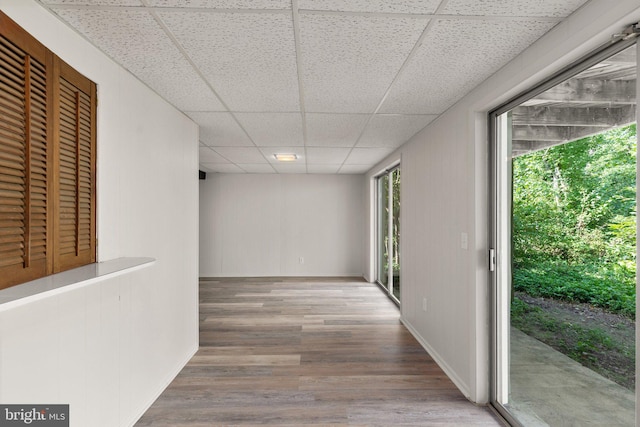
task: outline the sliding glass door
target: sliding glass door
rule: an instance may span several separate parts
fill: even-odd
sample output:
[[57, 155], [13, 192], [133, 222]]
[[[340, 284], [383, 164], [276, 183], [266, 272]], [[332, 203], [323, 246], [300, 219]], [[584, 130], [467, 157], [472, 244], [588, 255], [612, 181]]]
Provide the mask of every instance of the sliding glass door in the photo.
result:
[[396, 167], [376, 177], [376, 208], [377, 228], [376, 239], [377, 281], [395, 302], [400, 303], [400, 180], [400, 167]]
[[636, 85], [638, 47], [626, 40], [603, 50], [492, 114], [493, 152], [493, 206], [494, 230], [492, 239], [493, 329], [493, 404], [514, 425], [534, 426], [543, 425], [561, 426], [580, 425], [635, 426], [635, 348], [637, 228], [636, 218], [637, 134]]

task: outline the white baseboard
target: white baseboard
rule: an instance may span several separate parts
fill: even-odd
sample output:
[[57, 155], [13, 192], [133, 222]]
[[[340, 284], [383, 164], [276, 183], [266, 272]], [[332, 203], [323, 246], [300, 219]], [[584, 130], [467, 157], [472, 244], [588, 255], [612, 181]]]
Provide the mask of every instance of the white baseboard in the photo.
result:
[[169, 385], [177, 376], [187, 364], [196, 353], [199, 349], [199, 345], [196, 345], [188, 354], [186, 358], [181, 361], [167, 376], [163, 382], [161, 388], [155, 394], [143, 407], [134, 418], [128, 425], [132, 427], [136, 424], [164, 391]]
[[401, 322], [410, 332], [414, 337], [422, 346], [451, 380], [467, 399], [471, 401], [470, 396], [471, 396], [469, 387], [444, 360], [424, 339], [408, 321], [401, 317]]

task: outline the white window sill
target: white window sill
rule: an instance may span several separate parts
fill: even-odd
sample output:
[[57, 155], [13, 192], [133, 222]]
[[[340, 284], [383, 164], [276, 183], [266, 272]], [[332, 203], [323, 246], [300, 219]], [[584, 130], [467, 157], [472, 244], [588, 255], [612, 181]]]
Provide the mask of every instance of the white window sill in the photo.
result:
[[54, 295], [66, 292], [96, 283], [105, 279], [114, 277], [153, 265], [155, 262], [155, 258], [137, 257], [125, 257], [98, 263], [91, 264], [38, 279], [0, 290], [0, 312]]

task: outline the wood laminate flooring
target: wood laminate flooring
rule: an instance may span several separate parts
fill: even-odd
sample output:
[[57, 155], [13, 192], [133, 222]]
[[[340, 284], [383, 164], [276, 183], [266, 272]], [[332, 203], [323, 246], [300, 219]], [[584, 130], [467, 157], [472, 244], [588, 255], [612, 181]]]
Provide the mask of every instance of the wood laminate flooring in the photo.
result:
[[398, 309], [377, 286], [357, 279], [230, 279], [202, 280], [200, 284], [200, 350], [135, 426], [186, 426], [193, 427], [216, 426], [399, 426], [502, 426], [489, 409], [476, 406], [468, 401], [400, 322]]

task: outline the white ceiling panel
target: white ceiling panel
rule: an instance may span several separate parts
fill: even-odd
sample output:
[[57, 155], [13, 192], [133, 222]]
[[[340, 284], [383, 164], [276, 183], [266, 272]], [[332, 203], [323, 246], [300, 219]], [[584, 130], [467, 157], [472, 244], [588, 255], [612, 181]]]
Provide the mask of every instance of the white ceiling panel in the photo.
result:
[[293, 26], [290, 13], [212, 13], [190, 12], [159, 12], [158, 14], [217, 92], [232, 111], [277, 111], [290, 112], [299, 110], [299, 97]]
[[215, 151], [219, 154], [233, 163], [242, 164], [259, 164], [261, 163], [266, 164], [267, 162], [265, 158], [258, 148], [254, 147], [215, 147]]
[[373, 112], [409, 53], [420, 36], [428, 21], [423, 19], [377, 17], [371, 16], [345, 16], [306, 14], [300, 13], [301, 52], [301, 58], [305, 97], [305, 111], [310, 112], [319, 112], [364, 113]]
[[[504, 65], [555, 25], [553, 22], [524, 20], [519, 19], [506, 21], [475, 21], [438, 20], [429, 32], [423, 44], [394, 85], [381, 109], [382, 113], [431, 114], [440, 114], [472, 89]], [[464, 63], [460, 64], [463, 57]]]
[[62, 9], [54, 9], [57, 14], [89, 39], [111, 57], [116, 58], [127, 69], [178, 108], [184, 110], [209, 110], [220, 111], [225, 109], [215, 95], [199, 77], [195, 71], [150, 14], [144, 11], [124, 10]]
[[236, 116], [244, 128], [258, 146], [304, 146], [304, 140], [302, 126], [302, 117], [300, 113], [235, 113]]
[[[185, 64], [173, 67], [169, 64], [165, 64], [165, 74], [159, 75], [157, 68], [148, 79], [149, 85], [159, 94], [176, 107], [183, 111], [224, 111], [225, 108], [216, 96], [210, 89], [205, 82], [200, 79], [191, 67]], [[176, 79], [184, 79], [184, 85], [180, 87], [176, 87], [175, 83]]]
[[371, 167], [372, 166], [366, 165], [348, 165], [346, 164], [342, 166], [342, 167], [339, 171], [340, 174], [363, 174], [367, 172], [368, 172]]
[[291, 4], [290, 0], [147, 0], [147, 3], [151, 6], [164, 7], [201, 8], [224, 9], [291, 9]]
[[358, 143], [356, 147], [369, 147], [396, 148], [400, 146], [437, 117], [434, 115], [393, 115], [377, 114], [372, 119]]
[[307, 164], [342, 164], [349, 153], [350, 148], [330, 148], [308, 147], [306, 151], [307, 155]]
[[307, 146], [328, 147], [352, 147], [356, 142], [363, 130], [370, 116], [365, 114], [328, 114], [306, 113], [307, 133]]
[[293, 163], [279, 163], [273, 165], [278, 173], [299, 174], [305, 174], [307, 171], [305, 164]]
[[237, 166], [233, 164], [213, 164], [203, 163], [199, 165], [204, 172], [221, 173], [247, 173]]
[[238, 164], [237, 166], [244, 170], [245, 172], [250, 173], [276, 173], [276, 171], [271, 164]]
[[372, 166], [383, 159], [389, 154], [393, 151], [393, 149], [387, 148], [354, 148], [346, 160], [345, 165], [367, 165]]
[[292, 146], [286, 147], [275, 146], [271, 147], [260, 147], [260, 150], [263, 154], [266, 159], [271, 163], [281, 163], [275, 159], [274, 154], [297, 154], [298, 160], [294, 163], [300, 163], [304, 164], [306, 160], [305, 152], [305, 148], [300, 146], [290, 147]]
[[210, 148], [208, 147], [199, 147], [199, 163], [229, 163], [229, 161], [221, 156]]
[[95, 5], [118, 6], [142, 6], [142, 2], [139, 0], [42, 0], [42, 2], [47, 4], [72, 5]]
[[[200, 165], [202, 170], [224, 173], [364, 173], [405, 142], [587, 0], [181, 0], [37, 0], [117, 62], [200, 125]], [[298, 161], [284, 164], [274, 160], [273, 153], [297, 153]]]
[[307, 172], [311, 174], [333, 174], [337, 173], [341, 165], [340, 164], [330, 165], [315, 165], [309, 164], [311, 165], [307, 165]]
[[385, 13], [429, 14], [435, 11], [441, 0], [351, 0], [347, 1], [341, 0], [299, 0], [298, 5], [299, 9], [348, 12]]
[[200, 125], [200, 141], [209, 146], [249, 146], [253, 147], [254, 145], [250, 139], [234, 119], [230, 113], [214, 112], [188, 112], [187, 115]]
[[589, 0], [511, 0], [507, 1], [503, 0], [482, 0], [478, 1], [460, 0], [450, 0], [441, 12], [447, 14], [485, 16], [554, 17], [566, 17], [578, 8]]

